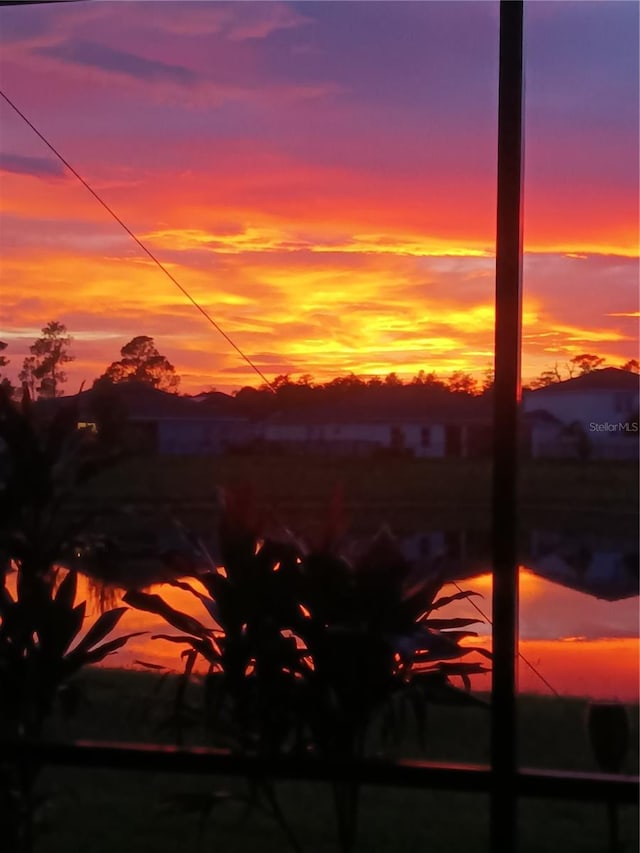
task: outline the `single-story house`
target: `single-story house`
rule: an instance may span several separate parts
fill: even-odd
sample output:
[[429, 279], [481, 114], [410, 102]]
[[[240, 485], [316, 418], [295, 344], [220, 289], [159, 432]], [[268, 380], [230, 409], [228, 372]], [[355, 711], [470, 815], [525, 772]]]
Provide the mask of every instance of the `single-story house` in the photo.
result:
[[381, 451], [405, 453], [418, 457], [444, 458], [489, 455], [491, 448], [491, 410], [489, 402], [484, 398], [449, 394], [436, 404], [430, 405], [414, 400], [399, 401], [395, 406], [382, 405], [376, 400], [341, 401], [333, 404], [321, 404], [293, 411], [279, 412], [266, 419], [261, 426], [261, 438], [266, 445], [294, 452], [319, 452], [348, 455], [368, 455]]
[[604, 368], [561, 382], [553, 383], [545, 387], [523, 392], [523, 409], [525, 421], [529, 420], [531, 453], [536, 458], [570, 456], [601, 459], [638, 459], [640, 430], [638, 418], [640, 375], [616, 368]]
[[535, 410], [530, 412], [523, 412], [522, 421], [524, 440], [527, 456], [534, 459], [549, 458], [579, 458], [584, 446], [584, 441], [581, 445], [573, 431], [569, 429], [560, 420], [545, 410]]
[[103, 419], [112, 420], [129, 449], [146, 453], [187, 455], [218, 454], [250, 440], [252, 432], [248, 420], [233, 412], [233, 398], [226, 395], [218, 395], [204, 403], [172, 393], [162, 391], [141, 383], [126, 382], [82, 392], [74, 397], [66, 397], [38, 401], [38, 407], [48, 416], [65, 404], [74, 401], [79, 405], [78, 424], [80, 428], [95, 429], [99, 410]]

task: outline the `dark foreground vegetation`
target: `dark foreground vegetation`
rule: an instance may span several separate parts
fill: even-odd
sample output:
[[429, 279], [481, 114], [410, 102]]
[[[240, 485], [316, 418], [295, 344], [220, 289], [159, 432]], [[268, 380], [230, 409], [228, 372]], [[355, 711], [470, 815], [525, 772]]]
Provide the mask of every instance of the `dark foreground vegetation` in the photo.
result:
[[[71, 771], [47, 777], [59, 790], [56, 831], [44, 837], [39, 849], [43, 853], [113, 853], [114, 849], [131, 853], [183, 853], [187, 850], [226, 853], [282, 853], [286, 848], [280, 832], [266, 813], [219, 799], [200, 834], [200, 815], [211, 802], [212, 785], [226, 793], [234, 783], [223, 779], [208, 782], [190, 777], [174, 778], [133, 773], [126, 775], [104, 771]], [[363, 794], [361, 808], [361, 829], [356, 853], [464, 853], [489, 850], [489, 800], [485, 795], [370, 787]], [[603, 853], [607, 850], [606, 807], [597, 805], [525, 800], [519, 806], [520, 853]], [[335, 853], [336, 843], [330, 800], [323, 786], [296, 782], [276, 786], [284, 810], [306, 853]], [[621, 834], [625, 853], [634, 853], [638, 848], [637, 809], [621, 809]]]
[[[306, 512], [321, 523], [306, 542], [278, 524], [279, 501], [267, 494], [277, 511], [267, 512], [240, 483], [253, 479], [250, 466], [226, 484], [221, 470], [201, 472], [198, 484], [228, 485], [217, 513], [220, 562], [212, 560], [205, 544], [182, 527], [197, 565], [198, 588], [184, 578], [193, 570], [184, 554], [157, 555], [175, 569], [174, 583], [200, 600], [206, 611], [204, 622], [173, 609], [158, 596], [132, 589], [123, 598], [130, 606], [162, 617], [167, 627], [161, 637], [175, 644], [178, 678], [93, 670], [89, 668], [128, 642], [117, 630], [123, 608], [106, 609], [90, 627], [85, 624], [85, 602], [77, 602], [77, 573], [97, 556], [122, 557], [108, 547], [107, 517], [121, 515], [131, 500], [133, 522], [146, 499], [132, 497], [132, 468], [112, 468], [114, 460], [91, 434], [79, 433], [73, 411], [62, 411], [43, 432], [25, 395], [21, 411], [4, 397], [0, 414], [0, 434], [10, 452], [0, 515], [0, 721], [3, 736], [18, 747], [52, 736], [216, 745], [267, 760], [286, 754], [355, 761], [369, 755], [413, 756], [424, 741], [426, 758], [485, 762], [488, 756], [486, 698], [472, 693], [471, 676], [488, 670], [491, 654], [462, 642], [474, 637], [474, 619], [446, 618], [447, 604], [475, 595], [470, 589], [443, 596], [440, 570], [418, 575], [385, 530], [356, 551], [347, 551], [345, 501], [334, 480], [325, 513]], [[66, 850], [173, 850], [202, 843], [228, 850], [361, 850], [463, 849], [486, 838], [486, 797], [370, 790], [353, 781], [292, 785], [267, 779], [202, 781], [89, 770], [60, 771], [23, 758], [0, 761], [0, 823], [3, 843], [11, 853]], [[543, 723], [536, 734], [520, 733], [535, 762], [589, 768], [583, 745], [574, 740], [585, 711], [575, 703], [554, 703], [534, 709], [529, 720]], [[544, 832], [523, 823], [524, 850], [596, 850], [600, 827], [597, 810], [553, 804], [527, 806], [546, 816]], [[351, 505], [371, 508], [372, 479], [361, 470], [351, 483], [341, 483]], [[294, 498], [302, 473], [275, 467], [263, 483], [290, 481], [283, 491]], [[422, 481], [400, 487], [394, 472], [386, 470], [391, 499], [405, 494], [417, 504]], [[160, 468], [153, 469], [146, 504], [161, 508]], [[447, 493], [450, 509], [457, 501], [446, 476], [427, 494]], [[190, 472], [173, 467], [173, 490]], [[622, 834], [633, 839], [634, 821], [625, 816]], [[330, 483], [319, 465], [309, 482]], [[205, 661], [206, 676], [194, 677], [195, 661]], [[379, 480], [380, 509], [390, 508]], [[211, 511], [210, 497], [201, 509]]]
[[[248, 785], [242, 780], [103, 771], [51, 769], [44, 774], [41, 788], [49, 794], [49, 829], [44, 829], [38, 849], [42, 853], [90, 851], [109, 853], [116, 849], [140, 853], [181, 853], [186, 848], [241, 853], [279, 853], [286, 848], [281, 831], [264, 808], [247, 808]], [[482, 795], [367, 787], [362, 795], [358, 853], [384, 853], [430, 851], [453, 853], [488, 849], [488, 798]], [[92, 669], [86, 673], [86, 698], [74, 718], [55, 717], [51, 731], [58, 737], [172, 743], [172, 734], [166, 723], [171, 713], [176, 679], [145, 672]], [[585, 728], [586, 700], [524, 696], [519, 703], [522, 766], [596, 771]], [[522, 799], [520, 806], [521, 850], [526, 853], [599, 853], [608, 848], [605, 805]], [[387, 755], [469, 763], [486, 763], [489, 749], [489, 717], [484, 709], [432, 708], [423, 745], [410, 725], [398, 744], [384, 747]], [[286, 816], [308, 853], [334, 853], [337, 847], [331, 798], [324, 784], [280, 782], [276, 787]], [[638, 809], [620, 808], [624, 853], [633, 853], [638, 847]], [[637, 773], [638, 706], [630, 709], [633, 737], [624, 771]], [[191, 743], [205, 743], [204, 732], [192, 731]], [[204, 826], [201, 847], [197, 847], [201, 822]], [[199, 687], [194, 685], [191, 700], [196, 701]]]

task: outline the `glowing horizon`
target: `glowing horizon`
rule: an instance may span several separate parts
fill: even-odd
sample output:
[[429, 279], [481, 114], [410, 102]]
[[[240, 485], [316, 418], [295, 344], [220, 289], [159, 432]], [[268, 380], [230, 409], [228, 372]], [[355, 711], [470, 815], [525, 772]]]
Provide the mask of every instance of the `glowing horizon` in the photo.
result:
[[[154, 3], [152, 16], [136, 3], [6, 8], [0, 10], [3, 85], [13, 99], [266, 375], [312, 374], [319, 382], [352, 372], [361, 375], [470, 372], [479, 377], [492, 364], [497, 80], [497, 4]], [[638, 10], [630, 3], [535, 3], [528, 9], [523, 366], [524, 380], [584, 352], [595, 352], [615, 367], [638, 355]], [[261, 381], [3, 102], [0, 150], [3, 296], [0, 323], [14, 379], [33, 340], [48, 320], [61, 320], [75, 339], [67, 392], [99, 375], [133, 336], [147, 333], [176, 367], [185, 393], [213, 386], [226, 390]], [[588, 89], [575, 84], [584, 79], [598, 81]]]

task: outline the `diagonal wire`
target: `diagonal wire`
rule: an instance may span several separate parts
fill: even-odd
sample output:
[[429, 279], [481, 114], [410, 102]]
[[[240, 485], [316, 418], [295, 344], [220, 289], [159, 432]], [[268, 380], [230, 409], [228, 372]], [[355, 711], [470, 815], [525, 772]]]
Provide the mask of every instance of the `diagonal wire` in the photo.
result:
[[[54, 154], [134, 241], [142, 250], [160, 269], [205, 318], [235, 350], [250, 367], [256, 372], [271, 391], [275, 392], [273, 385], [258, 367], [241, 349], [210, 315], [191, 295], [187, 290], [140, 240], [112, 209], [33, 124], [9, 97], [0, 88], [0, 95]], [[554, 695], [559, 696], [558, 692], [539, 671], [519, 650], [516, 654], [537, 676]], [[474, 609], [493, 627], [492, 621], [474, 601], [469, 600]], [[460, 587], [454, 580], [453, 584], [458, 591], [462, 592]]]
[[274, 387], [257, 365], [243, 351], [200, 304], [126, 224], [77, 171], [47, 139], [8, 96], [0, 88], [0, 95], [74, 176], [133, 240], [139, 247], [158, 267], [241, 357], [258, 375], [270, 390], [275, 393]]
[[[529, 668], [545, 685], [555, 696], [559, 697], [560, 694], [531, 662], [518, 650], [517, 655], [520, 660], [529, 667]], [[483, 618], [493, 629], [493, 622], [473, 600], [469, 597], [468, 602]], [[453, 585], [459, 592], [463, 592], [460, 586], [455, 581], [451, 581]]]

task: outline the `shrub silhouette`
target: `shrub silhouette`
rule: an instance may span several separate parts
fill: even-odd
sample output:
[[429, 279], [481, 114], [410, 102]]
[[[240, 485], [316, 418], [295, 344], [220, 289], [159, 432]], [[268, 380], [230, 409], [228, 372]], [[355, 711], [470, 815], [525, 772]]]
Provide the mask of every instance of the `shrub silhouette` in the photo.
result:
[[[257, 514], [248, 491], [228, 492], [219, 530], [221, 566], [217, 566], [200, 545], [200, 563], [209, 567], [196, 576], [204, 591], [182, 579], [174, 584], [195, 594], [212, 619], [208, 625], [168, 606], [160, 596], [132, 590], [124, 596], [127, 604], [158, 615], [182, 633], [158, 636], [186, 647], [185, 680], [189, 677], [199, 655], [208, 665], [205, 712], [212, 731], [228, 745], [265, 756], [301, 751], [345, 762], [364, 757], [374, 725], [382, 719], [387, 730], [393, 730], [394, 709], [405, 702], [422, 730], [429, 701], [478, 702], [469, 691], [469, 676], [487, 670], [480, 662], [461, 660], [473, 652], [490, 657], [486, 650], [461, 645], [461, 640], [474, 634], [467, 629], [478, 619], [446, 619], [433, 615], [449, 603], [475, 594], [468, 590], [440, 597], [443, 580], [439, 575], [411, 581], [411, 568], [388, 531], [382, 531], [358, 554], [349, 559], [338, 548], [340, 520], [332, 509], [322, 541], [311, 549], [288, 532], [269, 533]], [[341, 849], [352, 850], [356, 836], [358, 784], [336, 782], [333, 786]], [[451, 676], [461, 676], [466, 689], [453, 686]]]
[[[108, 639], [126, 608], [120, 607], [103, 613], [85, 633], [84, 629], [86, 602], [76, 603], [77, 575], [72, 563], [77, 552], [76, 540], [88, 518], [71, 523], [63, 509], [76, 488], [111, 461], [97, 454], [89, 436], [77, 430], [77, 414], [74, 408], [63, 407], [48, 424], [39, 423], [27, 391], [19, 407], [0, 388], [0, 440], [4, 449], [5, 473], [0, 494], [0, 725], [7, 741], [31, 742], [40, 738], [57, 699], [70, 709], [78, 693], [74, 678], [83, 667], [100, 661], [124, 645], [131, 635]], [[32, 762], [19, 761], [0, 764], [0, 824], [9, 849], [27, 853], [33, 846], [34, 789], [40, 768]]]

